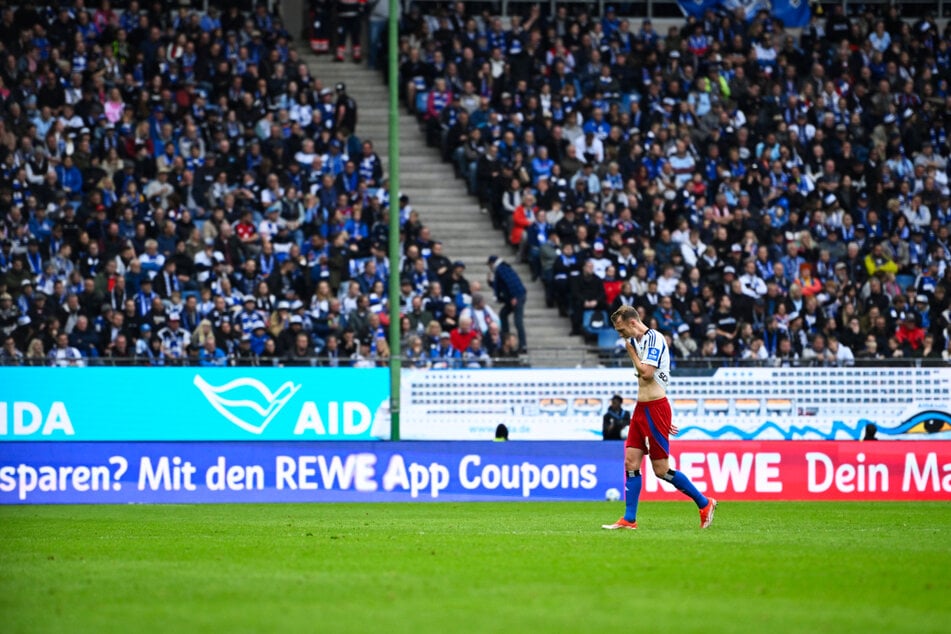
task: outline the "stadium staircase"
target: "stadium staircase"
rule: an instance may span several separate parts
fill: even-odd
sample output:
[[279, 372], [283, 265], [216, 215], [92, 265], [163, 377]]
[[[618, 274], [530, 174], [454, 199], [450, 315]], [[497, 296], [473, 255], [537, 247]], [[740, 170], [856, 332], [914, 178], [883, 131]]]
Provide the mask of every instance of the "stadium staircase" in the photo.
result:
[[[433, 238], [443, 243], [443, 253], [453, 261], [460, 260], [466, 264], [466, 277], [470, 282], [479, 281], [485, 291], [488, 256], [495, 253], [513, 264], [528, 289], [525, 317], [528, 349], [527, 362], [534, 367], [565, 367], [588, 366], [597, 364], [597, 349], [587, 345], [581, 337], [569, 336], [570, 321], [545, 305], [542, 281], [531, 282], [529, 266], [515, 261], [514, 252], [492, 226], [488, 216], [481, 214], [476, 198], [468, 195], [462, 181], [456, 179], [452, 167], [442, 162], [437, 149], [428, 147], [416, 119], [400, 107], [400, 190], [409, 197], [411, 206], [419, 212], [422, 222], [429, 227]], [[335, 63], [331, 56], [314, 54], [302, 48], [301, 53], [314, 77], [321, 81], [323, 86], [332, 88], [339, 82], [345, 82], [348, 94], [358, 103], [357, 138], [372, 140], [376, 151], [388, 168], [388, 89], [379, 72], [351, 62]], [[491, 292], [485, 292], [487, 299], [492, 300]]]

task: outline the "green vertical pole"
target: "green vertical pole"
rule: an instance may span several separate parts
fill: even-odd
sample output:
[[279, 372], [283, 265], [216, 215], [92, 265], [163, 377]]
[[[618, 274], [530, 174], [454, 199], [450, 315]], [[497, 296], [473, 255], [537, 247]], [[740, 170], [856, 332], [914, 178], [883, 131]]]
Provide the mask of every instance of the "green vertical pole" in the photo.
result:
[[391, 440], [400, 440], [400, 380], [401, 362], [400, 329], [400, 297], [399, 202], [399, 104], [398, 51], [399, 46], [398, 23], [398, 0], [389, 0], [388, 49], [389, 125], [388, 161], [389, 165], [389, 261], [390, 265], [389, 286], [389, 309], [390, 323], [389, 328], [390, 350], [390, 384]]

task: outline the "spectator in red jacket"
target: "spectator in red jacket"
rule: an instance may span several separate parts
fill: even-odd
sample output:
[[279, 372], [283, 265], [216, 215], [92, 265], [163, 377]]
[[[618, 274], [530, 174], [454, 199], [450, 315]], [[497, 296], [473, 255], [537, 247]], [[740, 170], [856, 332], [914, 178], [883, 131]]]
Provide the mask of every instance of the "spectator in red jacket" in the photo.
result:
[[469, 316], [464, 316], [459, 318], [458, 326], [450, 331], [450, 337], [452, 346], [461, 353], [466, 351], [469, 347], [472, 340], [480, 337], [479, 332], [472, 328], [472, 320]]
[[524, 237], [526, 229], [534, 223], [536, 207], [534, 194], [526, 193], [522, 199], [522, 204], [517, 206], [512, 215], [510, 235], [510, 242], [513, 246], [520, 247]]
[[913, 354], [922, 347], [926, 333], [925, 329], [918, 325], [914, 315], [908, 314], [898, 327], [895, 334], [896, 339], [902, 347], [906, 356]]
[[799, 276], [795, 281], [801, 288], [803, 296], [808, 297], [820, 293], [823, 289], [822, 283], [817, 278], [813, 277], [813, 265], [807, 262], [800, 265], [799, 270]]

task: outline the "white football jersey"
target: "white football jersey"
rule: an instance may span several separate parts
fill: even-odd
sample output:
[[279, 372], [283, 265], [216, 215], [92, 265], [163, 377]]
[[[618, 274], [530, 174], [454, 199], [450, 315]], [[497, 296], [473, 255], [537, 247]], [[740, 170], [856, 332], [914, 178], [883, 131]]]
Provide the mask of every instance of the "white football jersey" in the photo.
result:
[[632, 338], [631, 342], [643, 363], [653, 366], [657, 369], [654, 374], [654, 380], [666, 391], [668, 387], [670, 376], [670, 355], [667, 343], [663, 335], [650, 328], [638, 341]]

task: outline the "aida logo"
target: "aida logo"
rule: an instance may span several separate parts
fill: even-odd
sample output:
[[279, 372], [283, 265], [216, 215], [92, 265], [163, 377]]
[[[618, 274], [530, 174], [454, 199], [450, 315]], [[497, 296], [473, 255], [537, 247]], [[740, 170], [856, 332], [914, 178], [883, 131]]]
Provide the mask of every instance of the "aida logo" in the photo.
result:
[[0, 401], [0, 436], [58, 436], [62, 435], [71, 436], [75, 435], [73, 425], [65, 405], [62, 401], [53, 401], [48, 408], [42, 408], [34, 402], [16, 401], [10, 402]]
[[658, 361], [660, 354], [659, 348], [650, 348], [647, 353], [647, 359], [651, 361]]
[[261, 434], [276, 415], [280, 412], [301, 386], [288, 381], [273, 392], [259, 380], [247, 377], [236, 379], [221, 386], [213, 386], [203, 379], [200, 375], [196, 375], [193, 382], [212, 406], [229, 421], [244, 430], [257, 435]]

